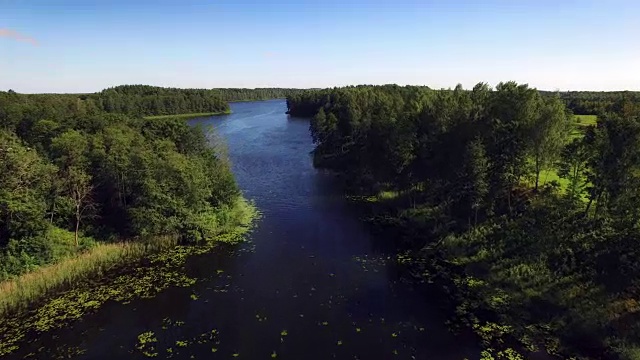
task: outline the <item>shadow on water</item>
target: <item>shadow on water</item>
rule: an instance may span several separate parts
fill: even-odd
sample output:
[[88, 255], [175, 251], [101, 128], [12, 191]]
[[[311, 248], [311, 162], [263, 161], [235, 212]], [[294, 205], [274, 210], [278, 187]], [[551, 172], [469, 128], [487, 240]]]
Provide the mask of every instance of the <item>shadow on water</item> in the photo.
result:
[[153, 345], [158, 358], [231, 358], [258, 359], [273, 358], [296, 359], [449, 359], [478, 358], [478, 351], [472, 340], [450, 334], [445, 325], [446, 317], [429, 297], [401, 282], [389, 259], [392, 255], [373, 241], [371, 232], [345, 200], [335, 177], [313, 168], [309, 153], [312, 149], [307, 120], [287, 118], [285, 100], [233, 103], [231, 115], [191, 120], [194, 125], [213, 125], [217, 134], [225, 140], [236, 177], [247, 198], [255, 201], [263, 214], [247, 243], [236, 247], [222, 247], [217, 252], [193, 257], [187, 262], [185, 272], [201, 280], [190, 288], [171, 288], [150, 299], [137, 300], [128, 304], [110, 303], [69, 328], [43, 335], [38, 344], [47, 344], [49, 357], [62, 353], [55, 347], [84, 349], [79, 357], [88, 359], [147, 358], [136, 346], [138, 334], [151, 330], [158, 342]]

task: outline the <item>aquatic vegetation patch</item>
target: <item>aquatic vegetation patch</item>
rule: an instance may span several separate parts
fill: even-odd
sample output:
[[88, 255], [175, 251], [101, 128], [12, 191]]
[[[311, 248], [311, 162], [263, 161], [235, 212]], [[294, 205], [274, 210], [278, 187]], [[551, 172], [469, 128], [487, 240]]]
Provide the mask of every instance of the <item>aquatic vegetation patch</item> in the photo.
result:
[[525, 358], [515, 350], [511, 348], [507, 348], [499, 351], [492, 348], [489, 348], [481, 351], [481, 360], [522, 360]]
[[138, 337], [138, 342], [135, 348], [148, 357], [156, 357], [158, 354], [155, 348], [157, 341], [157, 339], [152, 331], [142, 333]]
[[379, 257], [371, 256], [366, 254], [362, 256], [354, 256], [353, 259], [356, 262], [360, 264], [361, 269], [365, 272], [370, 272], [368, 271], [377, 272], [381, 270], [379, 269], [386, 265], [389, 260], [391, 260], [390, 256], [383, 257], [377, 256]]
[[[207, 344], [211, 345], [211, 352], [214, 353], [218, 352], [217, 344], [220, 344], [219, 332], [216, 328], [211, 330], [190, 338], [181, 338], [177, 340], [173, 340], [169, 341], [163, 333], [159, 341], [151, 330], [143, 333], [138, 336], [139, 341], [135, 349], [144, 355], [150, 357], [155, 357], [159, 355], [161, 345], [164, 344], [164, 358], [171, 358], [174, 356], [180, 355], [192, 345], [197, 344]], [[180, 327], [184, 325], [184, 322], [178, 321], [172, 321], [169, 319], [163, 319], [162, 324], [162, 330], [167, 331], [171, 327]], [[194, 354], [190, 356], [194, 359]]]
[[86, 279], [77, 282], [72, 290], [47, 299], [39, 306], [29, 311], [5, 317], [0, 324], [0, 357], [10, 354], [18, 350], [21, 343], [31, 338], [37, 338], [37, 334], [64, 327], [90, 313], [94, 312], [109, 300], [124, 303], [137, 299], [151, 298], [169, 287], [188, 287], [194, 285], [198, 280], [184, 274], [184, 265], [188, 257], [209, 253], [221, 243], [234, 244], [240, 242], [251, 228], [252, 219], [258, 216], [257, 210], [250, 204], [244, 202], [243, 217], [238, 220], [236, 227], [210, 241], [197, 245], [177, 246], [170, 250], [153, 254], [139, 262], [104, 272], [103, 280]]

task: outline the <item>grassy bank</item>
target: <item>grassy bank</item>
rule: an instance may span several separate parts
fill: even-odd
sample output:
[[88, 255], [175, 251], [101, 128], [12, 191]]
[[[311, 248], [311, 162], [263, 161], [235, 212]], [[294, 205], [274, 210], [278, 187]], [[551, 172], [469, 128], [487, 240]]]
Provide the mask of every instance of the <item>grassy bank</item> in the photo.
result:
[[209, 234], [208, 241], [189, 245], [178, 245], [178, 236], [155, 237], [145, 242], [128, 242], [96, 245], [81, 255], [36, 270], [0, 284], [0, 335], [0, 356], [14, 352], [26, 335], [33, 331], [42, 332], [62, 327], [96, 309], [108, 300], [126, 302], [138, 298], [151, 297], [169, 286], [189, 286], [198, 281], [183, 274], [183, 266], [189, 256], [210, 252], [221, 243], [233, 243], [241, 241], [245, 233], [250, 230], [253, 221], [258, 215], [256, 207], [240, 197], [233, 205], [219, 210], [214, 219], [218, 230], [214, 233]]
[[42, 267], [11, 280], [0, 283], [0, 318], [27, 308], [31, 304], [40, 300], [47, 295], [68, 287], [72, 287], [75, 283], [88, 277], [101, 276], [112, 268], [125, 264], [137, 261], [149, 254], [174, 247], [177, 243], [177, 237], [156, 237], [152, 243], [126, 242], [107, 244], [98, 244], [76, 257], [71, 257], [54, 264]]
[[188, 119], [202, 117], [216, 116], [223, 115], [227, 115], [232, 113], [230, 109], [226, 111], [218, 112], [196, 113], [177, 114], [167, 115], [144, 116], [145, 119], [162, 119], [175, 118]]

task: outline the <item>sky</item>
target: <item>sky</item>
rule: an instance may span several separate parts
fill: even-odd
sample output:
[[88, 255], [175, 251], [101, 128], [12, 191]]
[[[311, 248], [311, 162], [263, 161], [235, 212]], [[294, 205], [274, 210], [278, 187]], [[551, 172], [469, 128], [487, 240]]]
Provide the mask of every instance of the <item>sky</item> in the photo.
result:
[[468, 88], [481, 81], [494, 86], [499, 82], [512, 80], [546, 90], [640, 90], [640, 1], [636, 0], [314, 0], [208, 0], [0, 0], [0, 89], [26, 93], [53, 92], [73, 93], [98, 91], [104, 88], [125, 84], [142, 84], [189, 88], [240, 87], [288, 87], [303, 88], [371, 84], [427, 85], [433, 88], [450, 88], [459, 83]]

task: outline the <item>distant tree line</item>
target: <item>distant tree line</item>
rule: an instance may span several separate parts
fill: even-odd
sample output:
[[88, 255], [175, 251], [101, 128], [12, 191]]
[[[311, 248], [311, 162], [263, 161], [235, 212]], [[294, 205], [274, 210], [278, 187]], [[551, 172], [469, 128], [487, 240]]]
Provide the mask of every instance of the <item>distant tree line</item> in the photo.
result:
[[[585, 91], [557, 92], [545, 91], [539, 91], [543, 97], [559, 97], [572, 112], [577, 115], [596, 115], [609, 112], [622, 113], [633, 113], [639, 111], [640, 107], [640, 92], [628, 91], [615, 91], [607, 92]], [[310, 117], [314, 115], [317, 108], [317, 104], [323, 103], [323, 99], [317, 97], [322, 95], [315, 89], [309, 90], [294, 90], [292, 94], [286, 97], [291, 102], [289, 109], [292, 115]], [[406, 89], [423, 89], [421, 90], [430, 89], [427, 87], [419, 87], [407, 86]], [[346, 87], [344, 88], [356, 88], [371, 87], [366, 85]], [[385, 85], [381, 87], [393, 88], [398, 85]], [[439, 91], [448, 92], [453, 91], [450, 89], [440, 89]], [[297, 101], [303, 96], [306, 101]]]
[[[388, 238], [397, 240], [405, 251], [400, 258], [417, 279], [442, 284], [457, 306], [455, 314], [477, 332], [491, 358], [512, 358], [506, 344], [519, 344], [523, 348], [582, 358], [615, 357], [634, 360], [640, 351], [640, 313], [637, 300], [640, 295], [640, 134], [640, 112], [633, 94], [585, 93], [555, 94], [545, 93], [510, 81], [491, 88], [482, 82], [469, 91], [459, 86], [452, 90], [436, 91], [425, 88], [390, 86], [366, 86], [309, 91], [288, 97], [289, 113], [294, 116], [311, 116], [310, 131], [315, 145], [314, 164], [341, 172], [351, 194], [361, 195], [372, 205], [377, 224], [395, 232]], [[577, 124], [566, 103], [599, 103], [597, 125]], [[595, 108], [585, 107], [580, 112], [592, 113]]]
[[278, 99], [284, 99], [300, 92], [305, 91], [300, 89], [274, 88], [257, 88], [253, 89], [237, 88], [217, 88], [212, 91], [218, 94], [219, 97], [228, 102], [247, 101]]
[[301, 91], [294, 89], [263, 88], [251, 89], [188, 89], [166, 88], [143, 85], [125, 85], [108, 89], [84, 98], [85, 101], [93, 102], [98, 109], [109, 112], [146, 116], [153, 115], [167, 115], [193, 113], [223, 113], [230, 111], [228, 102], [262, 100], [283, 98]]
[[81, 114], [116, 113], [137, 116], [172, 115], [194, 113], [224, 113], [230, 110], [228, 102], [262, 100], [284, 98], [303, 91], [296, 89], [264, 88], [248, 89], [235, 88], [223, 89], [189, 89], [167, 88], [144, 85], [123, 85], [90, 94], [22, 94], [20, 100], [6, 104], [4, 109], [0, 108], [0, 112], [39, 112], [63, 117], [69, 114]]
[[[559, 92], [557, 94], [574, 113], [583, 115], [596, 114], [611, 112], [621, 113], [625, 111], [633, 112], [640, 108], [640, 92], [624, 91], [603, 92], [576, 91], [572, 92]], [[546, 96], [555, 96], [557, 93], [549, 92], [541, 92]]]
[[89, 96], [86, 100], [94, 102], [98, 108], [106, 112], [111, 112], [135, 115], [167, 115], [189, 113], [213, 113], [229, 111], [229, 106], [217, 91], [201, 89], [186, 89], [166, 88], [143, 85], [125, 85], [111, 88]]

